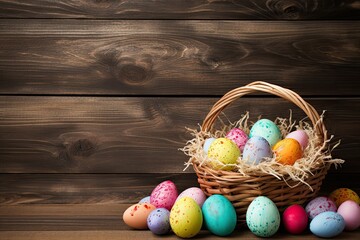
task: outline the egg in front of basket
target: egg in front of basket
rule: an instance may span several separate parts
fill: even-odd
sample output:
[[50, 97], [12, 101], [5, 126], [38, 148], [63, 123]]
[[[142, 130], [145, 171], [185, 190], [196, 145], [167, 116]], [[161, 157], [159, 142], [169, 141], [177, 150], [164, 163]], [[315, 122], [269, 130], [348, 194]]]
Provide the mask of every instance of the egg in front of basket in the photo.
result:
[[[226, 138], [218, 138], [212, 142], [208, 151], [208, 157], [210, 158], [210, 162], [209, 163], [212, 168], [216, 170], [231, 170], [235, 167], [231, 165], [226, 165], [229, 164], [236, 164], [237, 160], [239, 157], [241, 152], [237, 145], [231, 140]], [[220, 161], [221, 163], [217, 162]]]
[[173, 207], [170, 212], [170, 224], [171, 228], [176, 235], [183, 238], [190, 238], [198, 234], [201, 229], [203, 221], [203, 217], [202, 212], [198, 204], [192, 198], [188, 197], [183, 197], [175, 202]]

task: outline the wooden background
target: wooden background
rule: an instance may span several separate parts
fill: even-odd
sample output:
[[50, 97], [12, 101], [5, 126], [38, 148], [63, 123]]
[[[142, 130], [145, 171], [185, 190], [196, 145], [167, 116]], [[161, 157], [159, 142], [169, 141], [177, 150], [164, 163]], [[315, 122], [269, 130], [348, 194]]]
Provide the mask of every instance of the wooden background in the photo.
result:
[[[20, 220], [13, 216], [38, 208], [38, 215], [64, 211], [63, 206], [87, 206], [95, 204], [112, 213], [114, 205], [132, 203], [149, 194], [154, 186], [166, 179], [174, 180], [180, 190], [197, 185], [196, 178], [192, 170], [183, 171], [186, 156], [179, 150], [190, 137], [184, 127], [195, 128], [205, 117], [213, 103], [229, 90], [259, 80], [281, 85], [299, 93], [320, 112], [326, 110], [326, 124], [329, 131], [341, 144], [333, 153], [333, 157], [347, 160], [341, 169], [331, 169], [322, 188], [324, 194], [338, 187], [348, 187], [360, 192], [360, 134], [360, 1], [272, 0], [232, 1], [172, 0], [96, 1], [0, 0], [0, 203], [2, 211], [0, 229], [22, 230], [25, 225], [43, 229], [67, 229], [69, 222], [45, 217], [34, 221], [33, 216]], [[228, 117], [234, 121], [247, 110], [255, 120], [258, 115], [272, 119], [276, 116], [288, 117], [290, 108], [294, 110], [294, 118], [299, 119], [305, 116], [295, 106], [275, 97], [258, 93], [242, 98], [225, 111]], [[94, 227], [94, 219], [83, 219], [80, 214], [74, 221], [82, 219], [83, 225], [77, 227]], [[103, 219], [104, 228], [120, 228]]]

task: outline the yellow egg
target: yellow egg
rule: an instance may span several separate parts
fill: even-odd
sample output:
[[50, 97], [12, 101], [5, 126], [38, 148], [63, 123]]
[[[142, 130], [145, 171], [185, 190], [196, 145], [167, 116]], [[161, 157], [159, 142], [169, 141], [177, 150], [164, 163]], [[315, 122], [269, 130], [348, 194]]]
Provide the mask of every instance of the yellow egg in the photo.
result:
[[285, 165], [292, 165], [296, 162], [295, 161], [301, 158], [303, 154], [302, 149], [302, 148], [299, 142], [291, 138], [286, 138], [276, 143], [273, 148], [273, 151], [276, 157], [276, 161]]
[[170, 215], [170, 225], [174, 233], [178, 236], [182, 238], [190, 238], [198, 234], [201, 229], [203, 221], [203, 216], [200, 208], [198, 204], [192, 198], [188, 197], [183, 197], [176, 201], [176, 202], [171, 210]]
[[[233, 166], [225, 166], [221, 164], [222, 163], [225, 164], [235, 164], [241, 153], [239, 148], [238, 147], [232, 140], [225, 138], [218, 138], [212, 142], [208, 151], [208, 157], [213, 160], [209, 163], [213, 169], [220, 170], [218, 169], [227, 170], [231, 170], [235, 167]], [[221, 163], [220, 163], [213, 159], [216, 159], [221, 162]]]
[[359, 204], [360, 204], [360, 199], [356, 192], [348, 188], [339, 188], [330, 193], [329, 198], [334, 201], [337, 207], [338, 207], [344, 202], [348, 200], [351, 200]]

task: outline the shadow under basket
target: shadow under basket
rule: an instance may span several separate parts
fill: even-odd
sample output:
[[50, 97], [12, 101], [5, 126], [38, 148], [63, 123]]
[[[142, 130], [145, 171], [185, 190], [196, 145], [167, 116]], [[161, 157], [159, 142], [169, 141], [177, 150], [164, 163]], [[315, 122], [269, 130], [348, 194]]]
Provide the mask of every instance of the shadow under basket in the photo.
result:
[[[201, 188], [207, 196], [215, 194], [220, 194], [228, 198], [232, 203], [236, 210], [239, 224], [245, 224], [246, 218], [246, 212], [249, 205], [257, 196], [265, 196], [269, 198], [276, 204], [280, 211], [293, 204], [303, 204], [316, 196], [320, 189], [323, 181], [330, 167], [331, 163], [325, 162], [315, 169], [310, 169], [311, 174], [304, 180], [308, 185], [301, 182], [292, 180], [289, 176], [283, 176], [283, 180], [267, 173], [245, 176], [238, 172], [233, 171], [215, 170], [205, 164], [201, 164], [193, 156], [190, 160], [195, 171]], [[322, 140], [323, 149], [327, 148], [327, 131], [316, 110], [296, 93], [288, 89], [275, 85], [264, 82], [256, 82], [237, 88], [227, 93], [217, 102], [214, 105], [206, 117], [201, 128], [202, 131], [210, 132], [215, 131], [213, 128], [214, 123], [224, 108], [242, 96], [257, 91], [269, 93], [275, 95], [292, 102], [304, 111], [311, 121], [317, 136]]]

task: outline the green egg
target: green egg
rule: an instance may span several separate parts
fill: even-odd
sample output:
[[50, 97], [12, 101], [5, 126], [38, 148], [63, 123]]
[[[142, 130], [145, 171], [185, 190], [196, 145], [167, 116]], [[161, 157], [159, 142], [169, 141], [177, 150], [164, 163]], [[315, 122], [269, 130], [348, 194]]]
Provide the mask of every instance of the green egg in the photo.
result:
[[280, 214], [276, 206], [273, 201], [268, 198], [264, 196], [259, 196], [252, 201], [247, 210], [246, 215], [246, 221], [247, 225], [251, 232], [257, 236], [262, 237], [270, 237], [274, 235], [278, 231], [280, 224]]
[[[212, 142], [208, 151], [208, 157], [213, 160], [210, 163], [211, 167], [217, 170], [221, 169], [224, 170], [231, 170], [235, 167], [231, 166], [226, 166], [226, 164], [236, 164], [237, 160], [241, 154], [240, 150], [236, 144], [231, 140], [226, 138], [218, 138]], [[222, 164], [218, 163], [215, 159], [219, 161], [224, 164]]]
[[261, 119], [256, 122], [252, 127], [250, 131], [249, 137], [258, 136], [265, 138], [269, 143], [272, 148], [277, 142], [281, 140], [281, 132], [276, 124], [272, 121], [268, 119]]

